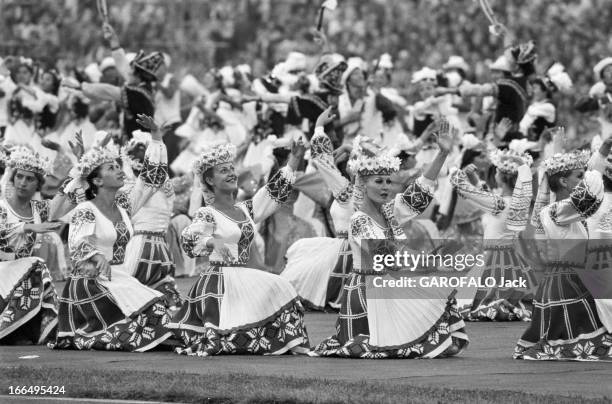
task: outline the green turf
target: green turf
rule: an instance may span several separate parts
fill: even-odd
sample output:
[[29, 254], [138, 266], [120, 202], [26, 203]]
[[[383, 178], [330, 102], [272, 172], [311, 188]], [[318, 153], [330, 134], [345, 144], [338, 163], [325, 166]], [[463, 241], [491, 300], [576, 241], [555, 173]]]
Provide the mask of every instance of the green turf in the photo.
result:
[[149, 400], [172, 402], [209, 403], [259, 402], [298, 403], [394, 403], [402, 402], [415, 403], [566, 403], [612, 403], [610, 399], [590, 399], [505, 391], [416, 387], [393, 381], [351, 382], [331, 381], [319, 379], [302, 379], [294, 377], [269, 377], [235, 374], [206, 377], [183, 373], [164, 374], [153, 372], [74, 370], [45, 368], [41, 369], [24, 366], [4, 368], [0, 376], [1, 394], [8, 394], [8, 386], [47, 385], [65, 385], [66, 397], [80, 397], [104, 399]]

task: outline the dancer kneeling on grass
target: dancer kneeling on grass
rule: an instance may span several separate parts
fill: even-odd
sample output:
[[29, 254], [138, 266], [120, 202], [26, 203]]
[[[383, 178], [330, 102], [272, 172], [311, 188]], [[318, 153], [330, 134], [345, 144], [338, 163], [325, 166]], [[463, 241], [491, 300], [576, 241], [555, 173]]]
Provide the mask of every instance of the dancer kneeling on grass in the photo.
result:
[[[75, 349], [120, 350], [141, 352], [153, 349], [173, 334], [166, 327], [170, 320], [162, 294], [142, 284], [123, 269], [127, 245], [133, 233], [129, 215], [130, 207], [117, 205], [116, 193], [124, 184], [125, 175], [118, 162], [118, 156], [106, 149], [94, 148], [82, 156], [77, 167], [80, 175], [75, 181], [82, 181], [87, 201], [80, 203], [72, 213], [69, 237], [69, 246], [73, 269], [60, 299], [59, 310], [59, 321], [57, 341], [49, 347], [61, 349]], [[145, 187], [133, 189], [130, 201], [138, 206], [141, 198], [147, 194]]]
[[349, 168], [356, 176], [353, 197], [357, 198], [358, 209], [352, 216], [349, 237], [349, 241], [353, 254], [353, 269], [345, 284], [342, 304], [336, 326], [337, 334], [325, 340], [311, 352], [311, 356], [330, 356], [368, 358], [433, 358], [457, 354], [468, 342], [463, 320], [457, 308], [454, 291], [416, 288], [403, 288], [398, 297], [386, 296], [383, 289], [370, 289], [365, 286], [374, 276], [393, 279], [388, 273], [375, 271], [365, 259], [373, 255], [371, 239], [407, 239], [402, 226], [425, 210], [433, 198], [434, 182], [451, 148], [450, 125], [445, 121], [441, 121], [437, 130], [439, 151], [431, 165], [422, 176], [409, 185], [405, 191], [394, 198], [390, 191], [392, 184], [390, 174], [397, 171], [400, 165], [399, 159], [383, 154], [376, 156], [362, 154], [349, 162]]
[[[9, 196], [4, 195], [0, 203], [0, 345], [9, 344], [40, 344], [53, 337], [57, 324], [57, 297], [49, 271], [43, 259], [32, 256], [38, 235], [57, 230], [61, 223], [46, 223], [49, 211], [49, 205], [47, 201], [32, 200], [35, 193], [40, 190], [44, 182], [44, 176], [48, 168], [48, 162], [30, 150], [24, 147], [18, 147], [12, 152], [8, 162], [9, 177], [14, 186], [14, 192]], [[2, 159], [6, 161], [6, 155], [2, 155]]]
[[118, 194], [119, 199], [128, 200], [143, 187], [148, 197], [138, 198], [143, 202], [138, 206], [131, 206], [131, 221], [134, 228], [134, 234], [126, 248], [125, 267], [129, 273], [145, 285], [164, 294], [167, 308], [174, 310], [181, 306], [181, 301], [174, 277], [175, 267], [170, 250], [165, 238], [174, 206], [174, 187], [168, 176], [168, 164], [166, 147], [162, 141], [162, 131], [150, 116], [140, 115], [137, 121], [140, 125], [150, 130], [151, 134], [135, 131], [133, 137], [123, 149], [123, 161], [130, 164], [123, 170], [129, 175], [125, 185]]
[[[595, 299], [592, 293], [605, 290], [606, 284], [587, 284], [583, 282], [587, 257], [587, 242], [591, 233], [585, 220], [596, 214], [601, 207], [604, 197], [604, 185], [601, 173], [596, 171], [585, 171], [589, 157], [589, 152], [575, 152], [555, 155], [544, 162], [545, 175], [540, 185], [534, 208], [536, 235], [541, 234], [539, 246], [545, 261], [545, 273], [537, 288], [534, 300], [534, 309], [531, 323], [517, 343], [514, 354], [514, 359], [537, 360], [570, 360], [587, 361], [610, 360], [612, 341], [610, 326], [609, 308], [602, 311], [600, 305], [608, 306], [607, 299]], [[557, 201], [553, 203], [551, 196]]]
[[296, 292], [289, 282], [277, 275], [246, 267], [253, 238], [255, 223], [263, 220], [289, 199], [295, 176], [294, 172], [305, 151], [301, 140], [294, 142], [287, 166], [283, 168], [250, 200], [236, 204], [237, 178], [233, 163], [235, 158], [233, 145], [222, 145], [204, 153], [195, 164], [196, 177], [201, 181], [207, 206], [200, 208], [195, 215], [193, 223], [184, 230], [182, 236], [183, 248], [191, 257], [209, 255], [209, 264], [191, 289], [181, 310], [175, 314], [170, 327], [178, 330], [187, 348], [176, 350], [181, 354], [205, 356], [221, 354], [282, 354], [287, 352], [306, 353], [309, 349], [309, 341], [304, 323], [303, 310]]
[[529, 321], [531, 317], [533, 299], [536, 287], [535, 275], [528, 265], [515, 251], [514, 244], [520, 231], [524, 230], [527, 223], [532, 195], [532, 176], [530, 168], [533, 159], [528, 155], [509, 150], [503, 151], [497, 150], [491, 154], [491, 160], [496, 168], [496, 181], [502, 190], [501, 195], [488, 191], [478, 176], [475, 165], [469, 165], [463, 170], [456, 170], [451, 176], [450, 180], [458, 195], [470, 201], [476, 206], [486, 212], [482, 219], [484, 230], [485, 267], [481, 278], [495, 278], [498, 285], [501, 280], [514, 281], [525, 280], [526, 288], [500, 287], [488, 288], [484, 287], [477, 290], [468, 318], [470, 320], [510, 321], [515, 320]]

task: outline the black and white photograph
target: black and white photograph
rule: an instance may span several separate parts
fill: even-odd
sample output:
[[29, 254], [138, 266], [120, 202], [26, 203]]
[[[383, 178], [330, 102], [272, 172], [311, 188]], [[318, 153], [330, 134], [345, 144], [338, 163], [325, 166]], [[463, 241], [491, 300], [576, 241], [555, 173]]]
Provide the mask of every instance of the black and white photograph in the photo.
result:
[[0, 403], [568, 403], [612, 403], [612, 0], [0, 0]]

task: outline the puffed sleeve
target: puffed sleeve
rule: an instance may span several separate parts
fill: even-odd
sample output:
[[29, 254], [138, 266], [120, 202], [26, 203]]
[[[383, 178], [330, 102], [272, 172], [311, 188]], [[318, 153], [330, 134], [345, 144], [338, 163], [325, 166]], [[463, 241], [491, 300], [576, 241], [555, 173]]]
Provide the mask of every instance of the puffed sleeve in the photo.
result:
[[23, 222], [13, 223], [9, 223], [7, 219], [8, 217], [8, 213], [6, 207], [2, 204], [0, 204], [0, 248], [6, 252], [10, 252], [17, 248], [18, 248], [19, 236], [24, 234], [24, 228], [25, 224]]
[[162, 187], [168, 178], [168, 163], [166, 147], [162, 141], [151, 141], [146, 151], [143, 167], [130, 194], [130, 199], [129, 210], [131, 215], [133, 215], [146, 204], [150, 197]]
[[203, 207], [198, 210], [195, 215], [192, 223], [184, 229], [181, 235], [181, 241], [182, 247], [189, 257], [209, 256], [212, 251], [206, 245], [209, 239], [213, 238], [216, 227], [214, 215], [210, 207]]
[[471, 184], [468, 180], [467, 176], [463, 170], [457, 170], [451, 173], [450, 180], [451, 184], [457, 192], [459, 196], [472, 202], [481, 209], [494, 215], [500, 214], [506, 207], [505, 203], [502, 197], [491, 192], [486, 191]]
[[252, 199], [240, 203], [246, 205], [247, 210], [254, 222], [258, 223], [270, 216], [281, 206], [288, 201], [293, 190], [293, 185], [295, 181], [295, 173], [289, 167], [285, 166], [278, 171], [268, 182], [265, 186], [259, 189]]
[[73, 214], [69, 228], [69, 248], [71, 260], [76, 270], [83, 266], [90, 258], [97, 254], [104, 254], [95, 245], [96, 218], [92, 209], [88, 208], [76, 208]]
[[574, 189], [571, 193], [569, 198], [554, 203], [543, 209], [540, 214], [541, 219], [544, 230], [553, 226], [566, 226], [572, 223], [581, 221], [591, 216], [598, 210], [602, 203], [604, 194], [604, 190], [602, 177], [600, 172], [595, 171], [587, 171], [583, 179]]
[[421, 176], [409, 185], [403, 193], [398, 194], [390, 204], [393, 204], [392, 209], [395, 218], [400, 226], [402, 226], [425, 211], [434, 198], [433, 194], [435, 187], [435, 182]]

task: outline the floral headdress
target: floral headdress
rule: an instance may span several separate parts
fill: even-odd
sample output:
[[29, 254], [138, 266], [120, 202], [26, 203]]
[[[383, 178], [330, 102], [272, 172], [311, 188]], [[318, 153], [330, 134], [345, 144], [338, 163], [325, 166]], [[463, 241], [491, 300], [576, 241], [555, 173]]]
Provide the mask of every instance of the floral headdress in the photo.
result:
[[399, 170], [401, 162], [399, 158], [390, 155], [386, 153], [377, 156], [359, 155], [355, 158], [349, 161], [349, 169], [360, 176], [379, 175], [389, 175]]
[[490, 159], [493, 165], [501, 172], [507, 174], [517, 174], [519, 166], [526, 165], [531, 166], [533, 160], [531, 156], [525, 153], [520, 153], [513, 150], [496, 150], [490, 153]]
[[234, 161], [235, 159], [236, 147], [231, 144], [222, 144], [202, 153], [200, 157], [194, 162], [194, 171], [200, 179], [206, 171], [218, 165]]
[[23, 146], [19, 146], [13, 149], [7, 161], [7, 166], [13, 169], [19, 169], [42, 175], [47, 175], [51, 168], [51, 164], [48, 159], [39, 155], [39, 154], [28, 148]]
[[582, 151], [575, 151], [571, 153], [559, 153], [544, 161], [543, 164], [547, 175], [550, 176], [560, 172], [578, 169], [586, 169], [590, 156], [590, 152], [586, 150]]
[[87, 178], [94, 170], [104, 164], [115, 162], [119, 157], [116, 153], [106, 148], [98, 148], [94, 147], [82, 156], [76, 167], [79, 176], [83, 179]]

